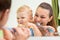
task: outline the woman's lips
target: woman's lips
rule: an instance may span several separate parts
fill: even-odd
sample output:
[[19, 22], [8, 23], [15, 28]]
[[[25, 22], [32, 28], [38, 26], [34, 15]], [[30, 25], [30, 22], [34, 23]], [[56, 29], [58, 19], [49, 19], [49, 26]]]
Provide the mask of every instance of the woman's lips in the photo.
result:
[[35, 23], [40, 23], [42, 25], [44, 23], [37, 21], [35, 18], [34, 22], [35, 20]]

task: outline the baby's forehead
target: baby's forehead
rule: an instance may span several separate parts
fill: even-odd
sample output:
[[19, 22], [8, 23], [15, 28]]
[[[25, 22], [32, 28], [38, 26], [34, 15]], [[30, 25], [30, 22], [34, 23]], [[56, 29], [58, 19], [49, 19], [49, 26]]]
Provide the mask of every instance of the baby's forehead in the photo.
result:
[[18, 13], [17, 16], [18, 18], [23, 17], [28, 17], [29, 15], [28, 14], [23, 12], [24, 13]]
[[21, 15], [27, 15], [29, 13], [26, 11], [21, 11], [23, 12], [19, 12], [16, 14]]
[[17, 12], [29, 12], [31, 10], [27, 9], [21, 9]]

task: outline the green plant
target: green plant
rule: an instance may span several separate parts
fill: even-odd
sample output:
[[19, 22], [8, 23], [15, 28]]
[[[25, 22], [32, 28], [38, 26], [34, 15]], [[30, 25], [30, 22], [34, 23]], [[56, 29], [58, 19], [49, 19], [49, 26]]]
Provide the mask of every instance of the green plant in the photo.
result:
[[58, 18], [59, 10], [58, 6], [59, 8], [58, 4], [58, 0], [52, 0], [52, 5], [53, 11], [54, 19], [56, 22], [57, 27], [58, 25]]

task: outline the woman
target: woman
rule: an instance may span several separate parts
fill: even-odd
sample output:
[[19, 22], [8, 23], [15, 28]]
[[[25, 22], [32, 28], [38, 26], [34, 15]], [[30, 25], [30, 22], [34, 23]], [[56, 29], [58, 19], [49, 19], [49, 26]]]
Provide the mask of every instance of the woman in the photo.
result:
[[[56, 24], [54, 20], [53, 11], [51, 6], [50, 5], [50, 4], [44, 2], [40, 4], [37, 9], [34, 17], [34, 22], [38, 27], [39, 25], [38, 29], [42, 32], [43, 36], [53, 36], [56, 31], [57, 33]], [[41, 25], [40, 26], [40, 24], [41, 24]]]

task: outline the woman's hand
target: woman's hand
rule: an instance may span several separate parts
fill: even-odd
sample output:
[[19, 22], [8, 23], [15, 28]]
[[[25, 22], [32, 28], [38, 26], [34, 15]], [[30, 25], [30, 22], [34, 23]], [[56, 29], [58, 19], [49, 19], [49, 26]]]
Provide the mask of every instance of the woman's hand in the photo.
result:
[[17, 32], [14, 32], [15, 40], [27, 40], [27, 39], [30, 35], [30, 30], [27, 28], [22, 28], [24, 27], [20, 28], [18, 27], [13, 29]]
[[[4, 34], [4, 36], [5, 40], [27, 40], [27, 39], [30, 35], [30, 30], [27, 28], [20, 27], [22, 28], [16, 27], [18, 28], [14, 28], [14, 30], [12, 32], [9, 30], [5, 29], [3, 30]], [[14, 31], [15, 30], [15, 33]]]
[[11, 31], [6, 29], [3, 30], [4, 34], [4, 39], [7, 40], [13, 40], [13, 36]]
[[47, 36], [54, 36], [55, 29], [51, 26], [43, 26]]
[[42, 36], [42, 33], [41, 32], [35, 24], [31, 23], [28, 25], [33, 29], [34, 33], [34, 36]]

